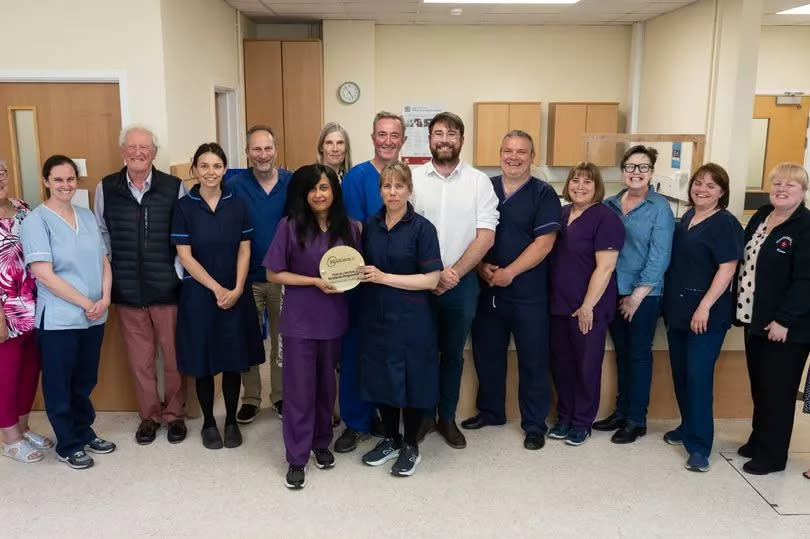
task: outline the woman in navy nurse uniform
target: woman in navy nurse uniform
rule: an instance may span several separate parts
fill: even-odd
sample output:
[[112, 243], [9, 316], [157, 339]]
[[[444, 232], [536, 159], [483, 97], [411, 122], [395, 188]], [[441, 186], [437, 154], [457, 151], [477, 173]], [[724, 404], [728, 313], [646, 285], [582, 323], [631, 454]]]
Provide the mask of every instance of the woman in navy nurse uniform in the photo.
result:
[[[434, 408], [438, 401], [439, 371], [436, 326], [430, 305], [432, 289], [437, 286], [442, 267], [437, 232], [431, 222], [415, 212], [408, 200], [412, 190], [411, 172], [408, 166], [394, 161], [384, 167], [380, 175], [380, 190], [385, 206], [365, 222], [363, 234], [366, 262], [360, 293], [359, 348], [360, 391], [363, 398], [378, 405], [385, 430], [384, 437], [375, 448], [363, 456], [363, 462], [375, 467], [397, 457], [390, 473], [400, 476], [411, 476], [421, 459], [417, 443], [417, 435], [425, 408]], [[404, 437], [399, 434], [400, 409], [404, 419]]]
[[215, 143], [205, 143], [198, 148], [193, 158], [191, 170], [199, 182], [187, 195], [176, 202], [171, 237], [185, 271], [179, 305], [177, 335], [178, 366], [180, 371], [196, 377], [196, 389], [204, 419], [201, 435], [203, 445], [209, 449], [222, 449], [223, 441], [213, 415], [214, 393], [214, 376], [222, 372], [222, 389], [226, 411], [223, 446], [230, 448], [241, 446], [242, 437], [236, 421], [236, 412], [241, 384], [241, 373], [265, 361], [262, 342], [252, 294], [244, 292], [250, 257], [250, 217], [245, 203], [221, 183], [228, 163], [222, 147]]
[[688, 456], [686, 468], [692, 471], [708, 471], [714, 431], [712, 409], [715, 364], [726, 334], [734, 318], [734, 299], [730, 288], [738, 263], [743, 255], [743, 230], [737, 219], [725, 209], [729, 200], [729, 176], [723, 168], [712, 162], [700, 167], [691, 178], [688, 189], [691, 208], [681, 219], [674, 231], [671, 263], [665, 276], [663, 313], [665, 318], [674, 387], [681, 416], [681, 425], [664, 435], [664, 440], [671, 445], [684, 445]]

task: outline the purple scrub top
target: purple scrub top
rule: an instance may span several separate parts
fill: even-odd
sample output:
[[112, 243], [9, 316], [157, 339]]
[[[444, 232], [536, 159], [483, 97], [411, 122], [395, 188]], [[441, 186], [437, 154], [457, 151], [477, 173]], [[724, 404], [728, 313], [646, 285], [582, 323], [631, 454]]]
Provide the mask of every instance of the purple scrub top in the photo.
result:
[[[621, 219], [607, 206], [597, 203], [586, 209], [579, 217], [568, 225], [568, 221], [572, 205], [567, 205], [562, 209], [561, 228], [550, 256], [550, 269], [551, 291], [550, 311], [553, 316], [569, 316], [580, 307], [585, 296], [591, 276], [596, 267], [595, 252], [606, 250], [620, 251], [624, 243], [625, 231]], [[594, 308], [594, 319], [609, 321], [613, 319], [617, 304], [617, 288], [616, 277], [614, 272], [604, 293]]]
[[[285, 285], [285, 294], [279, 322], [279, 333], [284, 336], [316, 340], [327, 340], [341, 337], [347, 329], [349, 320], [347, 298], [345, 294], [325, 294], [316, 286], [295, 286]], [[293, 223], [285, 216], [279, 223], [273, 240], [263, 260], [263, 266], [274, 272], [286, 271], [312, 277], [320, 277], [319, 267], [322, 256], [329, 248], [329, 232], [322, 232], [312, 239], [302, 248], [298, 242]], [[350, 220], [352, 235], [355, 243], [354, 247], [362, 252], [359, 225], [356, 221]], [[334, 245], [344, 245], [341, 240]]]

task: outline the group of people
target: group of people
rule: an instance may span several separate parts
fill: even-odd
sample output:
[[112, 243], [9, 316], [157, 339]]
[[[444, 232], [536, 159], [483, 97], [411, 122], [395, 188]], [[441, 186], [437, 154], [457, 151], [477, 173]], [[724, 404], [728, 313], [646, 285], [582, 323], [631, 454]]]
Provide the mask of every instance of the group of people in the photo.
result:
[[[753, 216], [745, 230], [728, 210], [729, 178], [724, 168], [710, 162], [694, 172], [688, 187], [690, 208], [677, 224], [668, 201], [650, 186], [658, 152], [646, 146], [632, 146], [621, 159], [624, 189], [607, 199], [600, 169], [586, 161], [571, 169], [562, 191], [565, 207], [552, 187], [530, 173], [536, 150], [531, 135], [517, 129], [504, 134], [500, 150], [501, 174], [491, 178], [460, 160], [465, 124], [453, 112], [438, 113], [428, 125], [431, 160], [412, 169], [398, 160], [406, 135], [402, 116], [383, 111], [372, 120], [373, 159], [352, 167], [348, 133], [337, 123], [326, 124], [317, 143], [317, 162], [291, 172], [276, 166], [276, 137], [270, 126], [252, 126], [246, 134], [248, 168], [229, 174], [227, 156], [216, 142], [199, 145], [190, 168], [197, 184], [187, 191], [180, 180], [153, 167], [159, 143], [150, 129], [136, 124], [123, 129], [119, 144], [125, 167], [101, 180], [95, 192], [94, 213], [72, 204], [80, 173], [72, 159], [58, 155], [46, 159], [41, 175], [49, 198], [32, 212], [23, 201], [8, 198], [8, 168], [0, 160], [0, 229], [2, 237], [0, 276], [5, 333], [0, 335], [0, 425], [3, 454], [23, 463], [41, 460], [53, 441], [30, 430], [27, 422], [41, 368], [46, 411], [56, 437], [56, 456], [74, 469], [93, 466], [92, 453], [111, 453], [116, 446], [93, 432], [94, 411], [89, 396], [95, 385], [108, 306], [115, 303], [141, 415], [135, 438], [138, 444], [151, 444], [164, 423], [171, 444], [186, 439], [184, 375], [194, 376], [203, 419], [201, 438], [206, 449], [240, 446], [242, 425], [253, 422], [262, 405], [263, 335], [270, 341], [271, 405], [282, 419], [289, 488], [303, 488], [310, 457], [320, 469], [334, 466], [332, 443], [338, 370], [341, 418], [345, 426], [333, 449], [348, 454], [373, 433], [382, 439], [361, 457], [371, 467], [393, 461], [392, 475], [410, 476], [421, 461], [419, 443], [435, 429], [452, 448], [463, 449], [467, 442], [456, 420], [465, 344], [469, 335], [478, 379], [477, 414], [461, 422], [462, 430], [504, 424], [507, 352], [511, 336], [518, 352], [520, 421], [526, 450], [542, 449], [547, 436], [578, 447], [596, 430], [614, 432], [610, 441], [626, 445], [645, 435], [652, 373], [652, 342], [659, 315], [663, 313], [681, 425], [664, 435], [664, 442], [685, 446], [688, 470], [709, 471], [713, 437], [713, 371], [727, 330], [734, 323], [743, 324], [754, 409], [751, 437], [739, 450], [747, 473], [764, 474], [784, 469], [793, 425], [794, 401], [810, 346], [810, 212], [803, 206], [809, 178], [801, 165], [781, 164], [770, 173], [771, 201]], [[366, 263], [357, 269], [361, 285], [344, 294], [320, 276], [320, 260], [328, 249], [342, 245], [358, 249]], [[597, 422], [605, 341], [609, 331], [616, 349], [618, 384], [615, 412]], [[226, 415], [222, 431], [214, 418], [215, 376], [221, 373]], [[557, 392], [557, 421], [548, 429], [552, 382]], [[156, 344], [162, 356], [164, 395], [157, 391]], [[810, 413], [810, 383], [804, 409]]]

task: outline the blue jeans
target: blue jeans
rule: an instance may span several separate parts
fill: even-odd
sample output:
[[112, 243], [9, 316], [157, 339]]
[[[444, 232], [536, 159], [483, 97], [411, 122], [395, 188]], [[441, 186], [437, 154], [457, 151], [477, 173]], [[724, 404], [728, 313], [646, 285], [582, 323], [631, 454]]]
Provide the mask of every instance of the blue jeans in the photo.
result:
[[616, 317], [609, 327], [610, 334], [613, 340], [616, 354], [618, 381], [618, 391], [616, 405], [616, 415], [626, 419], [628, 424], [639, 427], [646, 427], [646, 418], [649, 402], [652, 374], [652, 344], [660, 309], [660, 296], [646, 296], [629, 323], [618, 311]]
[[[477, 273], [473, 271], [463, 277], [457, 286], [437, 297], [435, 304], [437, 315], [440, 373], [438, 415], [440, 420], [455, 421], [455, 414], [458, 403], [463, 363], [463, 350], [475, 315], [479, 288]], [[432, 415], [432, 409], [427, 414]]]
[[64, 330], [52, 330], [36, 329], [42, 362], [42, 386], [46, 412], [57, 439], [56, 451], [63, 459], [84, 448], [96, 435], [92, 428], [95, 417], [94, 407], [89, 397], [97, 382], [100, 352], [104, 331], [104, 324], [99, 324], [86, 329]]
[[713, 385], [715, 364], [726, 334], [725, 330], [706, 333], [699, 335], [689, 330], [681, 330], [669, 328], [667, 333], [674, 388], [681, 416], [681, 424], [678, 428], [688, 454], [696, 452], [708, 457], [712, 450], [714, 429], [713, 416]]

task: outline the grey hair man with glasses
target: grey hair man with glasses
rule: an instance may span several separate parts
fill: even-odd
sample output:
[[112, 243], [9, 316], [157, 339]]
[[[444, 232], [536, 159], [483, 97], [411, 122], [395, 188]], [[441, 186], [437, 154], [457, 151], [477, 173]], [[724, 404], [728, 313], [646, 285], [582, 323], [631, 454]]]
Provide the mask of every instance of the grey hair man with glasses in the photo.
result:
[[[158, 150], [158, 139], [150, 129], [142, 125], [135, 124], [123, 128], [119, 138], [120, 151], [125, 167], [103, 178], [96, 188], [94, 210], [110, 259], [113, 274], [112, 301], [116, 306], [120, 327], [133, 377], [141, 422], [135, 434], [136, 442], [142, 446], [152, 443], [161, 424], [168, 425], [167, 437], [170, 444], [184, 441], [187, 432], [184, 420], [185, 394], [182, 378], [177, 368], [175, 345], [177, 306], [181, 282], [176, 271], [175, 259], [176, 253], [170, 242], [170, 231], [174, 202], [186, 194], [182, 180], [155, 168], [153, 163]], [[156, 340], [160, 346], [163, 360], [164, 398], [158, 396], [155, 346]]]

